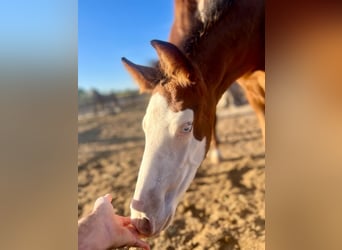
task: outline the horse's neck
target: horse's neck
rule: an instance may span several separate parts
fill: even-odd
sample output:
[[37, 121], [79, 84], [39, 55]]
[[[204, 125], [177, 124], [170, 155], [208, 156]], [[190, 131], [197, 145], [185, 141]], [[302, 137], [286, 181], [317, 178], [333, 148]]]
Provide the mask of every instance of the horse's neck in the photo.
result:
[[211, 90], [218, 101], [221, 96], [226, 90], [236, 79], [249, 72], [260, 68], [260, 62], [264, 56], [263, 47], [264, 47], [262, 30], [263, 20], [263, 6], [258, 3], [248, 3], [249, 0], [245, 3], [241, 2], [235, 4], [226, 16], [209, 30], [208, 33], [200, 38], [193, 51], [189, 56], [190, 60], [196, 63], [209, 90]]
[[182, 44], [188, 33], [190, 33], [193, 27], [197, 26], [199, 21], [196, 16], [197, 10], [197, 0], [190, 0], [186, 1], [182, 0], [174, 0], [174, 22], [171, 28], [169, 37], [169, 41], [177, 46], [181, 47]]

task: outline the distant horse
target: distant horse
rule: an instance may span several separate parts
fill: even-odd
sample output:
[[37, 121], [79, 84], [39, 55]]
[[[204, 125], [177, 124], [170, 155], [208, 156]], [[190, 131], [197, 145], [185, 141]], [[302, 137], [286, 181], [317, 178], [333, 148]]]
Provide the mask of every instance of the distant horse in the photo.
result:
[[[139, 232], [147, 236], [155, 235], [167, 227], [170, 223], [180, 198], [186, 191], [208, 151], [213, 134], [216, 118], [216, 106], [221, 96], [236, 79], [246, 91], [247, 98], [257, 114], [264, 134], [265, 87], [264, 46], [264, 0], [220, 0], [214, 1], [204, 0], [175, 1], [175, 19], [169, 40], [174, 43], [155, 40], [151, 42], [159, 57], [159, 66], [155, 67], [140, 66], [122, 58], [124, 64], [126, 68], [139, 85], [141, 92], [148, 92], [152, 93], [142, 124], [146, 140], [145, 149], [131, 206], [131, 216], [134, 224]], [[176, 33], [182, 34], [172, 37], [174, 30], [180, 29]]]
[[107, 107], [113, 114], [113, 112], [115, 113], [120, 110], [120, 106], [117, 98], [115, 94], [113, 93], [111, 93], [107, 95], [100, 94], [97, 90], [93, 89], [91, 91], [91, 95], [93, 106], [94, 114], [98, 114], [99, 112], [99, 106], [101, 111], [105, 111]]

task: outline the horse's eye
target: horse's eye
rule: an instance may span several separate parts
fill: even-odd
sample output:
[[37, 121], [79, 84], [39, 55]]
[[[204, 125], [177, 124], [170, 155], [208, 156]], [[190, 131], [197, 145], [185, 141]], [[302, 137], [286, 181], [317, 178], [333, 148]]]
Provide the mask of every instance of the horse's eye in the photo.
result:
[[182, 128], [182, 132], [184, 133], [188, 133], [192, 131], [192, 123], [190, 122], [186, 123], [185, 123]]

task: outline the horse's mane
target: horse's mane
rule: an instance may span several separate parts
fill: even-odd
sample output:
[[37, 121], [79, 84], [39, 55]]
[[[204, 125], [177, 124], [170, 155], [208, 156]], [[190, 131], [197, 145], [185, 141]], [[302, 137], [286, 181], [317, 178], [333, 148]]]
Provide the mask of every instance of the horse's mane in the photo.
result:
[[216, 25], [222, 18], [231, 8], [230, 8], [234, 1], [235, 0], [217, 0], [215, 1], [207, 1], [207, 5], [203, 13], [195, 13], [193, 17], [197, 19], [194, 25], [191, 29], [189, 33], [183, 40], [184, 41], [182, 47], [183, 51], [188, 55], [193, 54], [197, 45], [202, 37], [207, 35], [210, 31], [212, 27]]
[[[184, 36], [182, 40], [183, 40], [182, 45], [179, 45], [179, 47], [187, 56], [191, 55], [196, 52], [196, 47], [201, 39], [209, 33], [212, 27], [214, 27], [231, 8], [230, 8], [235, 0], [206, 0], [207, 5], [203, 13], [199, 13], [196, 8], [196, 12], [192, 14], [194, 19], [193, 25], [190, 29], [189, 33]], [[157, 74], [154, 84], [159, 84], [163, 85], [169, 81], [169, 76], [165, 75], [163, 71], [160, 67], [159, 61], [151, 61], [150, 66], [158, 70], [159, 74]]]

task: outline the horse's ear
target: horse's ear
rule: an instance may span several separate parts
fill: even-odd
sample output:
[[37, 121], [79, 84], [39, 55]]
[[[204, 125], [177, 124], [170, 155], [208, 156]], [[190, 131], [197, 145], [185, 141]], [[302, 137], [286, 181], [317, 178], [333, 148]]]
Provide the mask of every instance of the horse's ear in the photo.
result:
[[176, 77], [178, 83], [186, 85], [194, 81], [194, 72], [193, 67], [191, 63], [185, 55], [174, 45], [170, 43], [162, 41], [156, 40], [152, 40], [151, 43], [155, 49], [158, 55], [160, 62], [161, 69], [163, 70], [166, 75]]
[[150, 67], [143, 66], [135, 64], [123, 57], [122, 59], [121, 59], [125, 67], [130, 74], [136, 82], [138, 84], [140, 91], [140, 93], [147, 93], [152, 92], [152, 91], [156, 85], [156, 80], [158, 79], [158, 75], [160, 74], [157, 69]]

